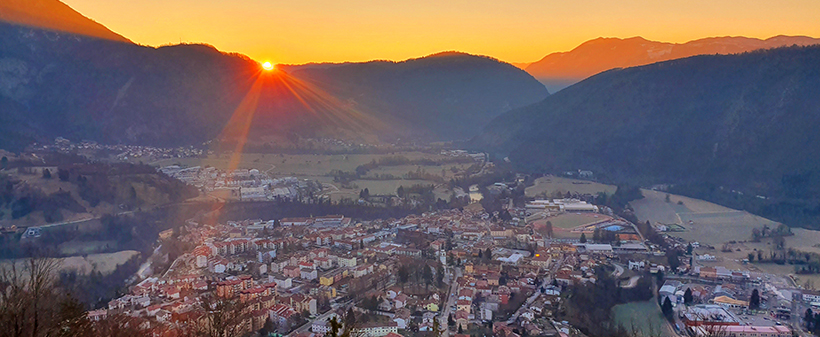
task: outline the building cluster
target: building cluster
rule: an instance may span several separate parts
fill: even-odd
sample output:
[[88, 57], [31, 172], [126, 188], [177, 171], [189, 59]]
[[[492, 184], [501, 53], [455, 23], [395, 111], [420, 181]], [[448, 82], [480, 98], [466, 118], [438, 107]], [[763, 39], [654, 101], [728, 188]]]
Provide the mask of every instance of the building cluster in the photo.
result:
[[134, 145], [111, 145], [101, 144], [91, 141], [83, 141], [76, 143], [61, 137], [57, 137], [53, 144], [37, 145], [33, 145], [30, 150], [41, 150], [54, 151], [64, 153], [81, 153], [86, 152], [90, 153], [107, 152], [114, 154], [115, 159], [122, 161], [139, 160], [146, 161], [153, 161], [162, 159], [179, 158], [201, 157], [208, 154], [208, 151], [192, 147], [165, 148], [148, 146]]
[[471, 153], [465, 150], [442, 150], [440, 153], [441, 155], [455, 157], [469, 157], [478, 163], [484, 163], [487, 159], [487, 154], [483, 153]]
[[730, 270], [721, 266], [695, 266], [688, 271], [688, 277], [684, 278], [666, 280], [658, 292], [661, 303], [667, 300], [674, 306], [676, 327], [680, 331], [685, 331], [694, 336], [720, 335], [742, 337], [769, 337], [792, 336], [792, 330], [789, 323], [794, 322], [808, 308], [820, 298], [820, 293], [814, 291], [797, 289], [787, 284], [770, 282], [769, 276], [757, 277], [746, 271]]
[[[665, 274], [665, 255], [641, 240], [640, 233], [614, 244], [550, 239], [544, 231], [518, 219], [527, 215], [527, 207], [506, 209], [515, 218], [503, 221], [500, 213], [491, 214], [469, 208], [436, 211], [394, 219], [355, 221], [343, 215], [201, 223], [189, 220], [181, 229], [160, 233], [164, 242], [176, 240], [188, 249], [171, 262], [168, 271], [142, 280], [124, 296], [110, 302], [107, 308], [89, 312], [89, 318], [98, 319], [116, 313], [140, 319], [160, 336], [171, 335], [182, 328], [206, 324], [214, 302], [238, 303], [235, 316], [241, 319], [240, 325], [247, 333], [271, 326], [280, 332], [298, 336], [322, 336], [331, 329], [331, 320], [344, 321], [350, 312], [369, 317], [353, 326], [358, 335], [377, 337], [447, 329], [454, 334], [465, 332], [503, 336], [569, 336], [579, 332], [568, 323], [552, 320], [566, 288], [599, 282], [601, 269], [621, 278], [620, 287], [634, 287], [636, 279], [648, 273]], [[719, 267], [687, 266], [686, 280], [668, 280], [660, 287], [659, 298], [674, 303], [678, 330], [706, 335], [716, 326], [733, 336], [776, 337], [792, 333], [786, 326], [754, 324], [744, 321], [752, 289], [761, 288], [761, 296], [769, 300], [772, 318], [787, 320], [792, 311], [779, 301], [798, 296], [744, 273]], [[597, 230], [630, 230], [636, 228], [626, 220], [608, 217], [598, 224]], [[817, 293], [801, 292], [799, 301], [818, 302]], [[693, 296], [692, 303], [682, 304], [688, 288]]]
[[[122, 314], [141, 319], [155, 331], [171, 335], [181, 327], [207, 323], [205, 304], [217, 301], [228, 301], [240, 303], [236, 316], [244, 318], [242, 326], [247, 332], [258, 330], [268, 322], [285, 332], [306, 324], [307, 320], [347, 303], [354, 302], [375, 289], [386, 289], [396, 283], [396, 272], [400, 260], [421, 258], [421, 249], [394, 242], [399, 221], [372, 221], [362, 224], [339, 214], [307, 218], [287, 218], [266, 221], [260, 220], [229, 221], [223, 224], [203, 224], [190, 221], [175, 235], [166, 230], [161, 236], [168, 240], [177, 240], [192, 248], [180, 255], [163, 275], [146, 278], [132, 287], [127, 295], [110, 301], [109, 307], [89, 312], [89, 317], [96, 320], [112, 314]], [[420, 299], [399, 294], [381, 307], [390, 310], [399, 310], [409, 305], [425, 307], [437, 312], [440, 294]], [[396, 331], [396, 322], [390, 322], [387, 327], [369, 326], [366, 335], [379, 336]]]
[[159, 168], [160, 172], [175, 178], [185, 183], [196, 187], [205, 192], [209, 192], [221, 190], [230, 191], [230, 196], [243, 201], [256, 201], [277, 200], [298, 201], [309, 195], [311, 191], [318, 191], [322, 189], [319, 183], [294, 177], [272, 178], [267, 174], [256, 169], [247, 169], [221, 170], [214, 167], [205, 167], [197, 166], [184, 168], [176, 165]]
[[553, 200], [542, 199], [531, 201], [526, 204], [526, 209], [535, 212], [555, 212], [553, 213], [562, 212], [598, 212], [599, 210], [598, 206], [590, 204], [584, 201], [569, 198], [567, 199], [551, 199]]
[[[280, 331], [320, 335], [329, 328], [328, 319], [335, 313], [342, 315], [349, 309], [386, 316], [356, 329], [369, 336], [384, 336], [400, 330], [431, 331], [438, 319], [443, 330], [452, 319], [451, 329], [467, 328], [500, 315], [516, 317], [510, 324], [527, 324], [543, 311], [544, 304], [556, 301], [561, 289], [547, 282], [547, 273], [555, 271], [567, 277], [560, 282], [572, 283], [594, 281], [594, 267], [605, 262], [605, 253], [589, 251], [581, 244], [552, 244], [532, 228], [489, 220], [495, 217], [482, 211], [446, 210], [401, 218], [359, 222], [340, 215], [270, 220], [245, 220], [214, 224], [198, 223], [190, 220], [178, 230], [162, 232], [161, 238], [191, 248], [172, 261], [167, 272], [140, 280], [125, 296], [112, 300], [106, 308], [89, 312], [89, 318], [99, 319], [112, 314], [123, 314], [141, 320], [159, 335], [171, 335], [182, 328], [207, 324], [209, 311], [203, 309], [218, 301], [238, 303], [236, 317], [242, 317], [241, 327], [250, 333], [272, 323]], [[417, 276], [402, 280], [402, 272]], [[374, 308], [364, 308], [366, 302], [374, 301]], [[429, 276], [421, 276], [425, 267], [429, 269]]]

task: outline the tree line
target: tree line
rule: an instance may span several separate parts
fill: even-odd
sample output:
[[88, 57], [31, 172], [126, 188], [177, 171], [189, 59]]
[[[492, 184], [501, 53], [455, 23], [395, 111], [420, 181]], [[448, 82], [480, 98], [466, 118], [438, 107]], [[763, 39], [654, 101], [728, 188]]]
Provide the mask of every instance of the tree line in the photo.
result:
[[618, 281], [611, 276], [611, 271], [599, 266], [596, 270], [595, 274], [598, 279], [595, 283], [587, 282], [565, 289], [566, 302], [557, 312], [559, 318], [568, 320], [573, 326], [578, 328], [585, 334], [592, 337], [617, 336], [631, 336], [624, 325], [617, 324], [613, 321], [612, 310], [615, 305], [633, 302], [646, 301], [652, 298], [652, 289], [651, 276], [646, 274], [641, 277], [634, 288], [622, 288], [617, 285]]

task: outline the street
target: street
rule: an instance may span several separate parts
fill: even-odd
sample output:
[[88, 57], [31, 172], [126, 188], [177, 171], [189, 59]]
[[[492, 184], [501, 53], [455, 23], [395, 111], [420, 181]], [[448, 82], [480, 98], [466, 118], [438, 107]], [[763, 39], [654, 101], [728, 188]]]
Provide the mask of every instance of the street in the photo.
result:
[[538, 285], [535, 291], [510, 317], [507, 321], [507, 324], [513, 324], [517, 320], [518, 316], [522, 313], [524, 309], [528, 308], [541, 294], [540, 288], [547, 286], [551, 281], [554, 274], [561, 265], [562, 265], [564, 261], [563, 258], [560, 262], [552, 264], [551, 268], [546, 276], [545, 276], [540, 285]]

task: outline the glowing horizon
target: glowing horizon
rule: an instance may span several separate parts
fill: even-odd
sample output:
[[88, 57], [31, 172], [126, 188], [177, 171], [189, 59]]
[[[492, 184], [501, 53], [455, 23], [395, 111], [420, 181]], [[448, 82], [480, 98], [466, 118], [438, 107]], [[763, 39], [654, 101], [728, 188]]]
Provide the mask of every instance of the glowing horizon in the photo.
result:
[[627, 37], [641, 36], [649, 40], [677, 43], [708, 37], [727, 36], [743, 36], [763, 39], [778, 35], [800, 35], [820, 37], [820, 22], [816, 18], [820, 5], [817, 0], [785, 0], [776, 2], [764, 0], [695, 0], [684, 3], [648, 3], [641, 1], [584, 0], [576, 2], [521, 0], [511, 4], [484, 0], [439, 2], [429, 0], [380, 2], [375, 0], [353, 0], [346, 2], [322, 0], [276, 3], [260, 0], [251, 0], [241, 3], [210, 0], [148, 0], [137, 2], [122, 0], [64, 0], [74, 9], [137, 43], [155, 46], [181, 43], [207, 43], [223, 51], [242, 53], [256, 60], [269, 60], [274, 64], [301, 64], [315, 62], [358, 62], [378, 59], [398, 61], [450, 50], [491, 56], [507, 62], [533, 62], [552, 52], [567, 51], [588, 40], [600, 37]]

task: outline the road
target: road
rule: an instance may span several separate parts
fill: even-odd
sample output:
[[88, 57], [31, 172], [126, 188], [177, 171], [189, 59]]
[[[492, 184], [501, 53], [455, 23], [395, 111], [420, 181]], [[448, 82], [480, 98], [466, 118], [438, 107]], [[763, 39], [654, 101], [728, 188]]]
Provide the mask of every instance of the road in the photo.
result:
[[612, 263], [615, 269], [612, 273], [612, 275], [614, 278], [618, 278], [624, 273], [624, 269], [621, 265], [616, 263]]
[[[153, 258], [155, 256], [160, 256], [161, 252], [162, 245], [160, 244], [154, 249], [152, 254], [140, 267], [135, 275], [139, 280], [144, 279], [152, 275], [154, 272], [152, 264]], [[195, 226], [198, 224], [194, 219], [201, 216], [207, 216], [214, 213], [219, 211], [225, 206], [223, 202], [219, 207], [211, 211], [207, 212], [203, 214], [199, 214], [189, 219], [185, 220], [185, 223], [191, 226]], [[169, 271], [173, 269], [176, 264], [178, 260], [184, 257], [184, 255], [174, 260], [169, 268], [163, 275], [167, 275]]]
[[67, 225], [96, 220], [100, 219], [102, 217], [90, 217], [92, 218], [87, 218], [75, 220], [56, 223], [54, 223], [38, 226], [33, 226], [30, 228], [47, 228], [60, 226]]
[[519, 315], [535, 301], [541, 294], [540, 289], [547, 286], [552, 280], [554, 274], [560, 266], [564, 264], [564, 259], [562, 259], [557, 263], [553, 264], [547, 275], [543, 279], [540, 285], [537, 286], [535, 291], [510, 317], [507, 321], [507, 325], [512, 325], [517, 319]]
[[[150, 256], [140, 267], [136, 273], [136, 277], [141, 280], [146, 278], [153, 273], [151, 262], [153, 260]], [[162, 245], [158, 245], [154, 250], [151, 256], [159, 254]]]
[[443, 310], [439, 316], [439, 325], [446, 328], [441, 335], [443, 337], [448, 337], [450, 333], [450, 328], [448, 325], [448, 318], [451, 313], [451, 307], [454, 306], [457, 300], [458, 292], [458, 284], [457, 282], [458, 278], [462, 276], [462, 270], [459, 268], [451, 267], [451, 272], [447, 275], [450, 290], [447, 295], [447, 300]]
[[621, 288], [634, 288], [637, 284], [637, 283], [641, 276], [632, 276], [629, 280], [627, 285], [626, 285]]

